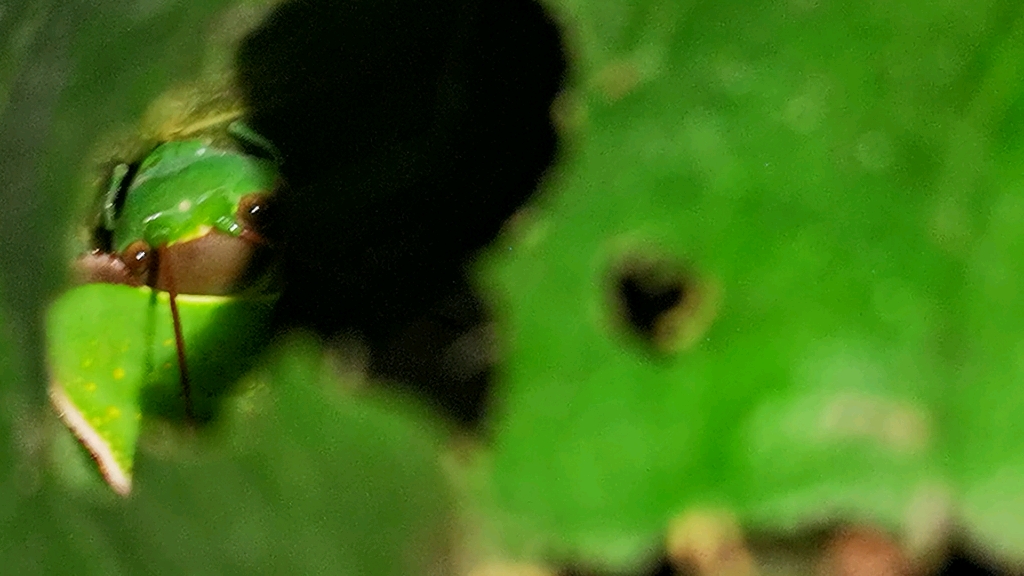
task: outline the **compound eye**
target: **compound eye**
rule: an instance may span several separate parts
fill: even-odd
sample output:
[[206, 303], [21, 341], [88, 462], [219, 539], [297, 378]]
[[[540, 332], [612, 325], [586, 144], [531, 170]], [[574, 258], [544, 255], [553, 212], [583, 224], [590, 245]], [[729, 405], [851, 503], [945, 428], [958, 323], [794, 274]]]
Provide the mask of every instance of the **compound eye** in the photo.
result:
[[141, 283], [145, 284], [153, 261], [153, 257], [151, 248], [145, 241], [139, 240], [129, 245], [122, 254], [122, 260], [132, 276], [138, 279]]
[[269, 217], [270, 213], [268, 197], [262, 194], [250, 194], [241, 198], [236, 216], [239, 222], [248, 230], [261, 235], [265, 234], [269, 224]]

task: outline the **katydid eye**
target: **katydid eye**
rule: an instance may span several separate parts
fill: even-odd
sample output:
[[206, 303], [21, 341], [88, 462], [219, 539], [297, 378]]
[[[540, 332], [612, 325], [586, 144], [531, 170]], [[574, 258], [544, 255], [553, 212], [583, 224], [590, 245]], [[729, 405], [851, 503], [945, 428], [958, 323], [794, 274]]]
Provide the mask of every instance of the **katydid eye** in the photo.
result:
[[267, 196], [260, 194], [250, 194], [241, 198], [237, 212], [237, 218], [247, 229], [263, 233], [268, 225], [268, 215], [269, 213]]
[[152, 261], [152, 252], [150, 247], [145, 241], [139, 240], [129, 245], [122, 254], [122, 259], [131, 274], [136, 277], [144, 277], [149, 271]]

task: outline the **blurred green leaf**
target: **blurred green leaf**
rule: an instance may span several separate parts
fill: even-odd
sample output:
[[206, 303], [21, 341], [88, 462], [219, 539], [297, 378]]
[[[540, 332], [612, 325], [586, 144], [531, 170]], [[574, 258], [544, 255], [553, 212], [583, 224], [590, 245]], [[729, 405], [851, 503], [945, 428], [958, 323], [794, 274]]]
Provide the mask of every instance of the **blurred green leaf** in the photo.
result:
[[24, 502], [0, 553], [23, 573], [61, 573], [75, 565], [75, 573], [220, 574], [357, 574], [410, 575], [450, 573], [451, 503], [438, 460], [442, 430], [412, 409], [396, 410], [403, 400], [354, 394], [327, 368], [321, 349], [309, 342], [298, 342], [279, 350], [269, 368], [249, 382], [248, 392], [232, 401], [225, 418], [215, 428], [194, 434], [168, 423], [151, 422], [144, 427], [133, 494], [123, 501], [111, 492], [67, 491], [55, 477], [44, 478], [42, 490]]
[[[16, 363], [10, 330], [10, 325], [7, 321], [2, 306], [0, 306], [0, 392], [3, 402], [0, 411], [0, 463], [3, 471], [0, 475], [0, 522], [4, 522], [13, 514], [16, 501], [16, 494], [13, 490], [16, 472], [16, 458], [11, 436], [12, 417], [20, 407], [12, 396], [9, 389], [23, 377]], [[4, 294], [0, 292], [0, 304]]]
[[[1024, 559], [1024, 481], [1019, 360], [1022, 203], [1020, 176], [1024, 23], [1019, 4], [1005, 1], [967, 2], [590, 2], [566, 0], [555, 4], [577, 58], [572, 86], [555, 109], [567, 143], [564, 160], [550, 176], [546, 193], [523, 213], [509, 237], [481, 266], [486, 285], [494, 288], [505, 355], [494, 430], [493, 490], [511, 543], [628, 568], [661, 548], [670, 518], [707, 507], [732, 510], [751, 529], [778, 533], [835, 521], [871, 522], [919, 543], [957, 503], [965, 508], [956, 521], [1005, 559]], [[662, 322], [646, 333], [627, 312], [658, 304], [652, 281], [678, 269], [676, 306], [662, 303]]]
[[272, 366], [266, 388], [240, 400], [237, 410], [213, 436], [185, 449], [195, 454], [163, 459], [144, 451], [138, 465], [138, 497], [120, 512], [116, 540], [126, 550], [146, 550], [146, 555], [131, 555], [139, 572], [155, 564], [163, 573], [444, 574], [450, 504], [437, 462], [439, 432], [424, 421], [397, 416], [387, 402], [343, 394], [342, 383], [326, 369], [318, 349], [308, 344], [284, 349]]

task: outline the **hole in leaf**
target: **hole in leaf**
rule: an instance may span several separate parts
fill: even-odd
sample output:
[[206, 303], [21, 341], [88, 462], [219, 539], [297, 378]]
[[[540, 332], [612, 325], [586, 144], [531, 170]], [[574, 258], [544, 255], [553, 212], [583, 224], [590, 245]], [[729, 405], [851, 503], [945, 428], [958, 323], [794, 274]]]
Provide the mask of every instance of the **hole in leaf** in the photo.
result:
[[633, 258], [617, 268], [614, 277], [613, 293], [619, 322], [651, 346], [661, 352], [675, 352], [687, 349], [697, 342], [706, 331], [714, 317], [717, 309], [718, 289], [714, 282], [702, 278], [687, 268], [665, 258]]
[[648, 338], [653, 338], [656, 333], [659, 319], [667, 312], [682, 302], [686, 288], [685, 282], [680, 279], [659, 278], [651, 275], [633, 273], [620, 278], [619, 285], [620, 294], [624, 303], [628, 321], [640, 334]]

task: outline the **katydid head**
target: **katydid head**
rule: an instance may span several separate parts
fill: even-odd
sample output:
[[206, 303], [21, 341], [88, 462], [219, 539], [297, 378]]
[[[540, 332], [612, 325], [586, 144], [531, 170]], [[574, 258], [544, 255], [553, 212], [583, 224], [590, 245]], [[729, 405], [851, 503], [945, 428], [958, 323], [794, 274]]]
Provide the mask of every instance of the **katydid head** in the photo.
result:
[[[87, 282], [112, 282], [150, 286], [160, 290], [194, 294], [223, 295], [243, 289], [257, 276], [248, 264], [263, 258], [267, 243], [268, 203], [278, 182], [276, 162], [243, 152], [213, 146], [201, 139], [164, 142], [134, 165], [119, 164], [114, 167], [102, 202], [101, 231], [108, 238], [107, 245], [82, 258], [78, 266], [80, 279]], [[173, 268], [174, 286], [170, 285], [165, 267]], [[272, 154], [273, 150], [267, 142], [263, 149]]]

